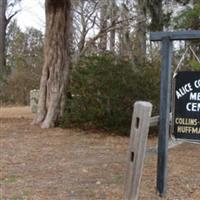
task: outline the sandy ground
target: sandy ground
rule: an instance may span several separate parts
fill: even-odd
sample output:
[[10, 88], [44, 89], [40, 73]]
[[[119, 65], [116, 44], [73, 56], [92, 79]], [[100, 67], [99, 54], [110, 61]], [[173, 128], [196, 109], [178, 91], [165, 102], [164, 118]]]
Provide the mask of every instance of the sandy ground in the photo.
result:
[[[63, 130], [59, 128], [44, 130], [36, 126], [31, 126], [30, 124], [33, 117], [28, 107], [13, 107], [8, 108], [0, 108], [0, 200], [99, 200], [123, 200], [124, 177], [126, 166], [126, 157], [128, 138], [95, 131], [84, 131], [68, 129]], [[169, 150], [169, 163], [168, 192], [165, 200], [200, 200], [200, 144], [186, 144], [186, 143]], [[160, 200], [155, 191], [156, 179], [156, 155], [150, 152], [146, 156], [139, 200]], [[156, 141], [153, 139], [149, 139], [149, 147]]]

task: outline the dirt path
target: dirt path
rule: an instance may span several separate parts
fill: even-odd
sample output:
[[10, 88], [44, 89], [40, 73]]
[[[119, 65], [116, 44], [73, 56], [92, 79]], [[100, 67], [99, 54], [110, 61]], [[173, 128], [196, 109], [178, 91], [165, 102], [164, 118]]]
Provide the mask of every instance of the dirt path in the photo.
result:
[[[30, 123], [33, 117], [28, 108], [24, 107], [20, 108], [0, 108], [0, 200], [98, 200], [122, 200], [126, 154], [128, 139], [124, 137], [99, 133], [93, 131], [87, 132], [76, 130], [63, 130], [59, 128], [46, 130], [31, 126]], [[190, 144], [183, 144], [169, 151], [169, 161], [168, 194], [166, 199], [173, 200], [200, 200], [200, 145]], [[156, 155], [152, 154], [148, 154], [146, 158], [143, 178], [140, 195], [140, 199], [145, 200], [155, 200], [159, 199], [156, 195], [155, 190], [156, 168]]]

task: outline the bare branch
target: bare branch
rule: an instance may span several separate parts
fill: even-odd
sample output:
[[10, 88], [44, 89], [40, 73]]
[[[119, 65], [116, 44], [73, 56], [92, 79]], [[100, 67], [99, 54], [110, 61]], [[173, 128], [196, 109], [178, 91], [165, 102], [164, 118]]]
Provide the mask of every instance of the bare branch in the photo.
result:
[[20, 11], [19, 9], [18, 11], [16, 11], [12, 14], [6, 19], [6, 26], [7, 26], [13, 17], [17, 15]]

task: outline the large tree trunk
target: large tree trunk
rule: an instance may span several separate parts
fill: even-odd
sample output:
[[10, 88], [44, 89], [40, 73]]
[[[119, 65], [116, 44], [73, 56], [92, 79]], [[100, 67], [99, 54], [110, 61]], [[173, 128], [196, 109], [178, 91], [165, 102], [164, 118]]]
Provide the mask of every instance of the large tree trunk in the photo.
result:
[[5, 49], [6, 33], [6, 20], [7, 22], [5, 14], [6, 12], [7, 0], [0, 0], [0, 76], [3, 76], [5, 73], [6, 60], [5, 53]]
[[68, 50], [69, 44], [69, 36], [71, 24], [70, 9], [71, 5], [69, 0], [46, 0], [45, 4], [46, 14], [46, 24], [45, 47], [44, 52], [45, 60], [43, 68], [40, 86], [40, 93], [38, 107], [38, 111], [36, 116], [34, 120], [34, 124], [41, 124], [41, 128], [47, 128], [54, 127], [59, 119], [63, 114], [67, 82], [68, 82], [69, 66], [69, 54]]

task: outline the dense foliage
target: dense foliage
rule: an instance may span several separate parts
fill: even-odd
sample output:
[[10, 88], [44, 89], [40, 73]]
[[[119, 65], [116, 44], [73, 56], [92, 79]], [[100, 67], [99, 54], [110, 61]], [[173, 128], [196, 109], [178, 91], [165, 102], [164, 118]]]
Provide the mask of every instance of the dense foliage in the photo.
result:
[[174, 25], [175, 29], [179, 29], [194, 30], [199, 30], [200, 26], [200, 1], [192, 6], [186, 6], [186, 8], [176, 17], [175, 17], [174, 21]]
[[82, 59], [78, 66], [75, 66], [72, 71], [70, 89], [71, 96], [67, 101], [66, 112], [62, 123], [64, 126], [68, 126], [72, 124], [90, 126], [90, 125], [107, 130], [114, 130], [127, 133], [130, 127], [130, 123], [133, 103], [138, 100], [142, 100], [151, 101], [154, 105], [154, 112], [158, 112], [159, 90], [159, 70], [158, 65], [154, 66], [151, 65], [134, 67], [131, 63], [127, 61], [119, 60], [115, 57], [109, 54], [102, 55], [93, 55], [82, 58]]

